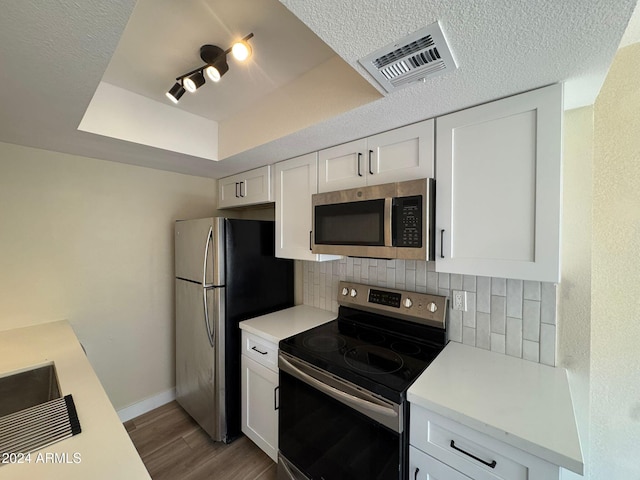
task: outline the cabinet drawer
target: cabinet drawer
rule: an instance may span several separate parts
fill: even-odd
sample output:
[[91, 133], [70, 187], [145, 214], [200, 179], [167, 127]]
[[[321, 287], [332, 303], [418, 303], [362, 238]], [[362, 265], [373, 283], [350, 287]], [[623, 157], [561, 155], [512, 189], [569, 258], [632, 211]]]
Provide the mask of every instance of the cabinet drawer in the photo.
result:
[[410, 444], [435, 457], [460, 472], [476, 480], [533, 480], [537, 479], [554, 480], [559, 479], [559, 468], [541, 459], [477, 431], [440, 416], [428, 410], [411, 404]]
[[242, 353], [262, 365], [276, 372], [278, 371], [277, 362], [277, 345], [269, 341], [250, 333], [243, 331], [242, 334]]
[[410, 456], [409, 479], [412, 480], [471, 480], [469, 477], [459, 472], [410, 445]]

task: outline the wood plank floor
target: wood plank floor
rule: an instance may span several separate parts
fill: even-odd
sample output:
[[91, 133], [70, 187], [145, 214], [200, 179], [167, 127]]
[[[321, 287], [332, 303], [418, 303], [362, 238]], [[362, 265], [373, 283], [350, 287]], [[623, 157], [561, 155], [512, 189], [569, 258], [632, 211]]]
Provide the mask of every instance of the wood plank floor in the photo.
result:
[[212, 441], [207, 435], [176, 402], [172, 402], [124, 423], [126, 429], [152, 478], [156, 480], [197, 480], [204, 479], [227, 480], [276, 480], [276, 464], [261, 450], [244, 435], [228, 445]]

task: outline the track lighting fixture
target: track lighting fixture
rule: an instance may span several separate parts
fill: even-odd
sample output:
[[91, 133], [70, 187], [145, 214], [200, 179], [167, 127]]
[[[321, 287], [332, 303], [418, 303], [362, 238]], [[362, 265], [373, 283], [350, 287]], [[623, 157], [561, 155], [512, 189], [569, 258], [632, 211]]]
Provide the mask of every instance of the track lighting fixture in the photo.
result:
[[227, 56], [230, 52], [237, 61], [244, 61], [252, 55], [252, 48], [247, 41], [254, 36], [252, 32], [239, 41], [234, 43], [230, 48], [226, 50], [214, 45], [203, 45], [200, 49], [200, 57], [206, 64], [194, 70], [177, 77], [174, 86], [165, 94], [172, 102], [177, 104], [179, 100], [186, 91], [193, 93], [205, 83], [205, 74], [211, 81], [216, 82], [220, 81], [221, 77], [229, 70], [229, 66], [227, 62]]

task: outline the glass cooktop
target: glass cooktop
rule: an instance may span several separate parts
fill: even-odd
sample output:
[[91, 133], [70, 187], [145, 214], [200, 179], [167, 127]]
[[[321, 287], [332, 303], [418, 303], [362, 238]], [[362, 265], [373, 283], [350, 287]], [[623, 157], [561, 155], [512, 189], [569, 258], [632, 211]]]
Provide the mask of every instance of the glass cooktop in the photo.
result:
[[444, 347], [445, 343], [445, 331], [440, 328], [417, 324], [386, 316], [341, 306], [338, 318], [330, 322], [280, 341], [279, 348], [283, 351], [388, 399], [399, 402], [404, 399], [408, 388]]

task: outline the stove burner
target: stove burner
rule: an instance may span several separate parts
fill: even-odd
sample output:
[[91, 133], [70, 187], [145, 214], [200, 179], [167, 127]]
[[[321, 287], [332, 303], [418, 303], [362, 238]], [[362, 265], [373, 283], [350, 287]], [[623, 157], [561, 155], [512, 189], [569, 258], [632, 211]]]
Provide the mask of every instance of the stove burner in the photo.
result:
[[357, 334], [357, 338], [367, 343], [374, 344], [379, 344], [385, 342], [385, 337], [382, 333], [371, 331], [361, 331]]
[[320, 334], [307, 337], [303, 341], [304, 346], [316, 352], [331, 352], [340, 350], [341, 348], [345, 346], [346, 342], [342, 337], [336, 335], [324, 334]]
[[402, 341], [396, 341], [391, 344], [391, 349], [399, 353], [403, 354], [414, 355], [419, 354], [421, 350], [419, 346], [413, 343]]
[[347, 364], [356, 370], [370, 374], [379, 374], [392, 373], [398, 371], [403, 367], [404, 363], [403, 359], [395, 353], [385, 348], [369, 345], [362, 345], [349, 350], [344, 354], [344, 358]]

